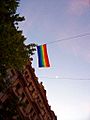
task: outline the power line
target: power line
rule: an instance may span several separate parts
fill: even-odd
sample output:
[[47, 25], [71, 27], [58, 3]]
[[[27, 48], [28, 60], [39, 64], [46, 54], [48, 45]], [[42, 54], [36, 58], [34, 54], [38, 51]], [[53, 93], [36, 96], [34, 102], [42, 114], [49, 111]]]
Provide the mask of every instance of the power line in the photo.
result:
[[39, 77], [41, 80], [41, 78], [44, 79], [56, 79], [69, 80], [85, 80], [83, 81], [88, 80], [90, 80], [90, 78], [73, 78], [61, 77], [55, 76], [57, 77]]
[[86, 33], [82, 34], [79, 34], [75, 36], [65, 38], [57, 40], [50, 42], [45, 43], [47, 44], [51, 44], [59, 42], [71, 40], [83, 37], [90, 36], [90, 33]]

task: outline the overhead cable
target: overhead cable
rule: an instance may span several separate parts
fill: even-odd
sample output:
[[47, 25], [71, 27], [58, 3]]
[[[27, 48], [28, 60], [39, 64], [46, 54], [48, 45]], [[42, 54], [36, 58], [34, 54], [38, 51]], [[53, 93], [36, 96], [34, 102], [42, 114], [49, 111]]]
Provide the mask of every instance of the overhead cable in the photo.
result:
[[83, 37], [90, 36], [90, 33], [83, 33], [85, 34], [80, 34], [73, 36], [65, 38], [64, 38], [50, 42], [45, 43], [47, 44], [51, 44], [59, 42], [67, 41], [72, 40]]
[[38, 77], [41, 79], [56, 79], [69, 80], [90, 80], [90, 78], [71, 78], [65, 77], [61, 77], [55, 76], [57, 77]]

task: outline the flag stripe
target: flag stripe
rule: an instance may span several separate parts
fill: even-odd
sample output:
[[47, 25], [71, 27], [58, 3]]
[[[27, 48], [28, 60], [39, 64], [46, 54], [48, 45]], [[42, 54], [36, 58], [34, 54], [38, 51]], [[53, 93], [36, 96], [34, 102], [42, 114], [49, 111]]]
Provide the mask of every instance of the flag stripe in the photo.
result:
[[42, 50], [41, 46], [37, 46], [38, 57], [38, 61], [39, 67], [45, 66], [44, 65], [44, 63], [42, 59]]
[[37, 47], [38, 57], [38, 61], [39, 67], [50, 67], [48, 56], [47, 51], [46, 44], [38, 46]]
[[46, 67], [50, 67], [48, 56], [47, 51], [46, 44], [44, 44], [43, 47], [44, 53], [43, 51], [44, 55], [44, 62]]

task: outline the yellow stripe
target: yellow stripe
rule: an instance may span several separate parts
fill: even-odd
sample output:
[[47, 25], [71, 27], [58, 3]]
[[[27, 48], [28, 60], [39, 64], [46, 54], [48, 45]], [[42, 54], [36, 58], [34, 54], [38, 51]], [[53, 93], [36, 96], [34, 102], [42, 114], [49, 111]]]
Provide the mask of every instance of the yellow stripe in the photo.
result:
[[42, 50], [43, 58], [44, 66], [46, 66], [45, 58], [45, 54], [44, 56], [45, 53], [44, 50], [44, 46], [42, 44]]

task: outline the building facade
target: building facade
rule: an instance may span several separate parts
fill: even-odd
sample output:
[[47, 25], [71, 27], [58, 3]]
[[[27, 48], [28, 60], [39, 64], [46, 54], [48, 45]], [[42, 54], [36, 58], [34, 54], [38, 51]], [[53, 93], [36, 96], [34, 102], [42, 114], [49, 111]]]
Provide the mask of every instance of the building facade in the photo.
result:
[[5, 93], [0, 92], [0, 120], [57, 120], [57, 118], [53, 111], [52, 112], [50, 105], [49, 107], [48, 101], [46, 95], [46, 91], [43, 86], [41, 81], [41, 83], [38, 82], [38, 78], [36, 77], [34, 68], [32, 68], [31, 63], [31, 61], [29, 61], [29, 62], [25, 67], [23, 74], [23, 76], [20, 72], [13, 70], [9, 70], [9, 77], [12, 83]]

